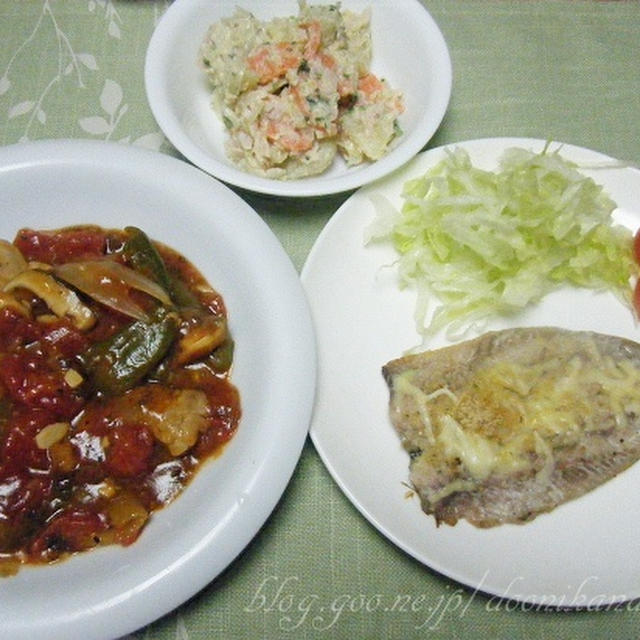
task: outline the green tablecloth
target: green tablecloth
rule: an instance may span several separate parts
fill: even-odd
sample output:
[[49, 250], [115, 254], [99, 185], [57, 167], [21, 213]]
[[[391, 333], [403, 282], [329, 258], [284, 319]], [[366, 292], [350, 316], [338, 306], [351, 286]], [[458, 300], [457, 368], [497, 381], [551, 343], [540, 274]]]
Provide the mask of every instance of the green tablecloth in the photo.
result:
[[[271, 517], [241, 557], [199, 594], [166, 617], [133, 634], [132, 638], [195, 640], [201, 638], [476, 638], [636, 638], [640, 624], [639, 604], [613, 611], [546, 613], [495, 601], [462, 588], [409, 558], [369, 525], [337, 488], [309, 441], [289, 486]], [[524, 136], [558, 140], [585, 146], [640, 166], [640, 2], [458, 0], [423, 0], [448, 40], [454, 68], [453, 94], [445, 119], [428, 147], [479, 137]], [[144, 57], [149, 37], [169, 3], [149, 0], [1, 0], [0, 13], [0, 145], [45, 138], [89, 138], [141, 145], [178, 156], [159, 130], [148, 107], [143, 84]], [[277, 200], [241, 193], [270, 226], [299, 270], [317, 235], [347, 195], [308, 200]]]

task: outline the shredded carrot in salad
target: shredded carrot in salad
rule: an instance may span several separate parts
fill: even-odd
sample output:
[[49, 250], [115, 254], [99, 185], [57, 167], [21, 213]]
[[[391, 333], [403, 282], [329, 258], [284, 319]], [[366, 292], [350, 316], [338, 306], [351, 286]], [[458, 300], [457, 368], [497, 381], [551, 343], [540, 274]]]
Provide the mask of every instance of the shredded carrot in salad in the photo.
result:
[[278, 179], [294, 179], [324, 172], [339, 154], [349, 166], [377, 160], [387, 153], [394, 140], [402, 133], [397, 120], [404, 108], [402, 95], [370, 71], [371, 52], [370, 12], [355, 13], [340, 9], [338, 5], [309, 5], [300, 0], [298, 16], [276, 18], [263, 22], [245, 10], [237, 9], [233, 16], [221, 20], [210, 27], [200, 50], [200, 61], [207, 74], [212, 91], [212, 107], [221, 116], [229, 134], [226, 149], [230, 158], [241, 167], [255, 174]]

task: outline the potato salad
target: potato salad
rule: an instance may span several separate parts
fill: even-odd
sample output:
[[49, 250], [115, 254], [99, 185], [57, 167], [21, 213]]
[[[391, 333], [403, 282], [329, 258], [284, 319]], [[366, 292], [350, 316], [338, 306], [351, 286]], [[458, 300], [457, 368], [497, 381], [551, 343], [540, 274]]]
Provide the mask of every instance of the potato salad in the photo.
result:
[[200, 62], [206, 71], [212, 92], [212, 106], [222, 119], [229, 135], [226, 145], [227, 154], [239, 167], [259, 176], [285, 180], [320, 174], [330, 166], [338, 154], [350, 166], [382, 158], [401, 132], [397, 119], [404, 109], [402, 95], [370, 71], [371, 51], [370, 11], [356, 13], [341, 9], [338, 4], [312, 6], [301, 0], [298, 15], [262, 21], [249, 12], [239, 8], [235, 14], [211, 25], [200, 50]]

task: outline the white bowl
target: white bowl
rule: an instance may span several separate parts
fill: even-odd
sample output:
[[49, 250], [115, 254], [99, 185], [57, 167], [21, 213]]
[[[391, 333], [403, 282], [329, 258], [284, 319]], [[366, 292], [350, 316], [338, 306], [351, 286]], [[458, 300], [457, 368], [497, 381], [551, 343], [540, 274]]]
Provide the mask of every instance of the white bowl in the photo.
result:
[[376, 162], [349, 168], [339, 159], [322, 175], [289, 181], [261, 178], [240, 169], [226, 156], [224, 146], [227, 135], [221, 121], [210, 106], [210, 92], [205, 75], [198, 63], [198, 52], [209, 26], [224, 17], [231, 16], [238, 5], [264, 20], [276, 16], [296, 15], [299, 9], [295, 0], [176, 0], [161, 19], [150, 41], [145, 62], [145, 84], [150, 107], [161, 129], [180, 153], [202, 169], [229, 184], [260, 193], [285, 196], [319, 196], [351, 190], [384, 176], [402, 165], [420, 151], [436, 131], [446, 111], [451, 93], [452, 69], [447, 45], [436, 23], [418, 0], [343, 0], [341, 8], [359, 12], [370, 6], [373, 53], [371, 70], [404, 94], [405, 112], [399, 117], [403, 134], [389, 153]]

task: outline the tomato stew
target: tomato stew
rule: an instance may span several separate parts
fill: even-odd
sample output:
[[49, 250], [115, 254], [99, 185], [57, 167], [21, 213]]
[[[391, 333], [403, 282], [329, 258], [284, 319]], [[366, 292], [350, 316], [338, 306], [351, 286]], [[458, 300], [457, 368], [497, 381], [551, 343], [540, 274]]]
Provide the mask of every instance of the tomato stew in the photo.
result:
[[81, 226], [49, 231], [20, 230], [13, 242], [0, 241], [0, 576], [15, 573], [21, 565], [49, 563], [102, 544], [133, 544], [153, 513], [177, 497], [206, 459], [217, 455], [236, 431], [241, 414], [239, 394], [230, 381], [233, 348], [224, 301], [185, 257], [151, 239], [138, 227], [110, 230], [95, 226]]

